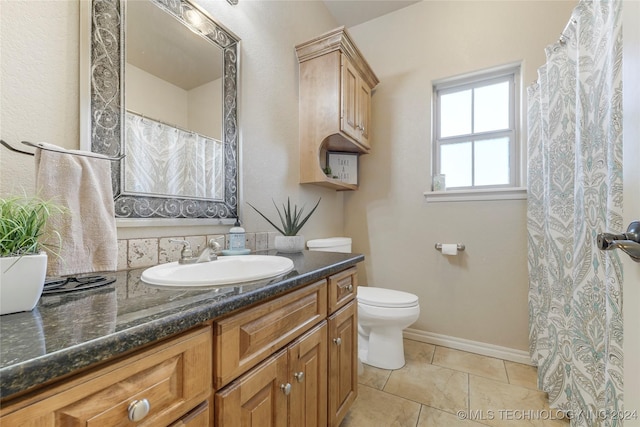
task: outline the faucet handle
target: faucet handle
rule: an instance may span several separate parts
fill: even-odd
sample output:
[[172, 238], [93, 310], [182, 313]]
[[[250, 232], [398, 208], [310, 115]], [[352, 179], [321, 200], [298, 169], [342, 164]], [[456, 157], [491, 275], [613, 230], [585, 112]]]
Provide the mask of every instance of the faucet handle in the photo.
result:
[[218, 253], [221, 251], [221, 245], [214, 239], [210, 239], [208, 242], [207, 246], [213, 251], [217, 254]]
[[184, 246], [183, 247], [180, 254], [181, 254], [181, 261], [186, 259], [193, 258], [193, 251], [192, 251], [190, 243], [188, 241], [179, 239], [169, 239], [168, 241], [171, 243], [176, 243], [181, 244]]

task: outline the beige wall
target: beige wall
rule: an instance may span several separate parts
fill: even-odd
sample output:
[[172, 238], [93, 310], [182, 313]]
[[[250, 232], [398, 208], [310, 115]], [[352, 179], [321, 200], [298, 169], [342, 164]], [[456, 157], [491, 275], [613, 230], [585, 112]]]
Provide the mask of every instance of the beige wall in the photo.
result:
[[[79, 135], [78, 120], [78, 3], [69, 1], [0, 1], [0, 137], [16, 146], [25, 147], [19, 141], [46, 141], [68, 148], [77, 148]], [[0, 147], [0, 196], [24, 190], [31, 193], [34, 186], [33, 157], [14, 154]]]
[[[265, 1], [241, 0], [237, 6], [231, 6], [226, 1], [198, 0], [199, 4], [241, 39], [239, 118], [242, 153], [242, 191], [244, 199], [276, 215], [271, 201], [284, 202], [289, 195], [294, 202], [306, 203], [309, 208], [321, 196], [322, 201], [316, 214], [305, 226], [303, 233], [308, 239], [343, 234], [343, 194], [316, 186], [302, 186], [298, 184], [298, 67], [294, 46], [338, 26], [322, 2], [313, 1]], [[2, 0], [0, 4], [0, 46], [2, 71], [0, 83], [0, 137], [18, 146], [20, 140], [45, 141], [69, 148], [79, 148], [79, 0], [58, 1]], [[29, 193], [34, 191], [33, 158], [12, 153], [2, 148], [0, 152], [0, 196], [24, 189]], [[119, 238], [152, 237], [165, 235], [225, 233], [228, 227], [206, 227], [136, 228], [118, 228]], [[247, 231], [272, 231], [271, 226], [243, 204], [240, 212]]]
[[127, 62], [125, 70], [126, 109], [163, 122], [187, 129], [189, 125], [188, 91], [155, 76]]
[[[536, 79], [536, 69], [545, 62], [544, 48], [556, 40], [568, 21], [575, 2], [553, 1], [426, 1], [350, 29], [351, 34], [381, 81], [373, 97], [373, 128], [372, 153], [361, 158], [360, 191], [345, 196], [345, 232], [354, 238], [354, 249], [367, 255], [361, 281], [372, 285], [404, 290], [418, 294], [421, 306], [421, 316], [412, 328], [432, 333], [520, 350], [528, 349], [526, 201], [493, 201], [425, 203], [423, 194], [431, 185], [431, 81], [522, 60], [525, 86]], [[456, 257], [445, 257], [433, 248], [436, 242], [466, 244], [467, 250]]]
[[[222, 78], [220, 78], [192, 89], [188, 93], [188, 101], [189, 123], [187, 128], [222, 141], [222, 121], [223, 113], [222, 108], [223, 104], [222, 99], [222, 89], [223, 85]], [[211, 116], [220, 118], [220, 120], [212, 120]]]
[[[220, 78], [201, 85], [188, 91], [155, 76], [127, 62], [125, 70], [126, 82], [126, 109], [183, 129], [188, 129], [206, 136], [222, 140], [222, 79]], [[216, 116], [218, 120], [211, 119]]]

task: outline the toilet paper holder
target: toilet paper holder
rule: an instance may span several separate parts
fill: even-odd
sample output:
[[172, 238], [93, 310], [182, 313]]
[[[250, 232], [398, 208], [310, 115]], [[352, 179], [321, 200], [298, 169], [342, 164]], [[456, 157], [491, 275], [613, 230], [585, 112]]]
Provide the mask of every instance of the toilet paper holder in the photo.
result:
[[[457, 250], [460, 251], [464, 251], [465, 249], [465, 245], [461, 243], [458, 243], [457, 246]], [[442, 250], [442, 243], [436, 243], [435, 245], [435, 249], [438, 250]]]

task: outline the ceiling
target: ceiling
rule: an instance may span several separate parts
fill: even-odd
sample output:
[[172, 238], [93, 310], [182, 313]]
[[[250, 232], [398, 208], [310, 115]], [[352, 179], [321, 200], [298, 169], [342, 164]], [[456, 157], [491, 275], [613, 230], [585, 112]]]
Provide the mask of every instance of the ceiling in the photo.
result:
[[337, 21], [339, 25], [350, 27], [363, 23], [418, 2], [422, 0], [323, 0], [326, 6]]

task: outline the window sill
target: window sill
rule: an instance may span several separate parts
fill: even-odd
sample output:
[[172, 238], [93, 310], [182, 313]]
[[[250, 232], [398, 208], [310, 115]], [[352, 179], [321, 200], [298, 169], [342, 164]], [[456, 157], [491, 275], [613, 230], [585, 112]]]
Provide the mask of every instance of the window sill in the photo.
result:
[[424, 192], [425, 202], [430, 203], [451, 202], [474, 201], [518, 200], [527, 200], [527, 189], [522, 187], [516, 188], [485, 189], [465, 190], [435, 191]]

